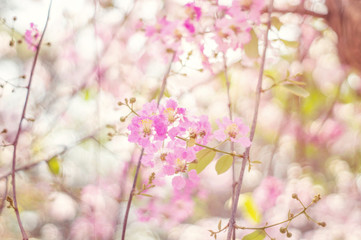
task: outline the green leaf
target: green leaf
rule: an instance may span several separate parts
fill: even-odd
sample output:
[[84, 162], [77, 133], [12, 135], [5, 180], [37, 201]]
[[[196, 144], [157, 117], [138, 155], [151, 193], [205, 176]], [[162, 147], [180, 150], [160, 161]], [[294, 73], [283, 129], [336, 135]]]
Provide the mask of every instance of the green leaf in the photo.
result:
[[139, 195], [143, 196], [148, 197], [153, 197], [153, 196], [149, 194], [142, 193]]
[[271, 20], [272, 25], [278, 29], [276, 30], [280, 30], [281, 26], [283, 25], [281, 21], [280, 21], [278, 17], [272, 17]]
[[283, 85], [281, 86], [286, 89], [288, 91], [300, 97], [304, 97], [305, 98], [309, 96], [309, 92], [304, 89], [301, 87], [294, 85], [288, 84]]
[[244, 200], [242, 208], [243, 213], [249, 218], [253, 220], [255, 223], [259, 223], [261, 220], [261, 214], [257, 207], [252, 195], [246, 195], [244, 199]]
[[297, 48], [299, 45], [300, 44], [296, 41], [288, 41], [283, 39], [279, 39], [288, 47]]
[[257, 230], [253, 232], [244, 236], [242, 239], [243, 240], [263, 240], [266, 236], [267, 235], [263, 232], [265, 231], [259, 230]]
[[215, 167], [216, 170], [218, 175], [219, 175], [225, 172], [232, 166], [233, 158], [231, 155], [225, 155], [218, 159], [218, 160]]
[[55, 175], [58, 175], [60, 172], [60, 164], [59, 160], [61, 160], [56, 156], [52, 158], [48, 161], [47, 160], [48, 167], [51, 173]]
[[196, 153], [197, 162], [189, 164], [188, 170], [191, 171], [189, 170], [195, 169], [199, 175], [210, 163], [214, 158], [216, 154], [216, 152], [210, 149], [203, 149]]
[[281, 81], [281, 76], [278, 70], [274, 69], [266, 69], [268, 70], [264, 70], [264, 76], [265, 76], [271, 79], [276, 83], [280, 81]]
[[244, 49], [246, 54], [249, 58], [257, 58], [259, 57], [258, 44], [258, 38], [256, 34], [253, 29], [252, 29], [250, 33], [251, 35], [251, 41], [244, 45]]

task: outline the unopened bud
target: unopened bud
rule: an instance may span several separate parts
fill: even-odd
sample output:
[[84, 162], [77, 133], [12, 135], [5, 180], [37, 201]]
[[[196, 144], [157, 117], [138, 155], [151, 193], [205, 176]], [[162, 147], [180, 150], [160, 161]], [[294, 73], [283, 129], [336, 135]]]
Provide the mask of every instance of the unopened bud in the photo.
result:
[[292, 233], [291, 232], [287, 232], [286, 236], [289, 238], [291, 238], [292, 237]]
[[298, 199], [298, 195], [295, 193], [293, 193], [292, 196], [293, 199]]
[[131, 99], [130, 97], [130, 103], [132, 104], [136, 102], [136, 98], [132, 97]]
[[121, 122], [125, 122], [126, 118], [127, 117], [121, 117], [120, 120]]
[[287, 229], [283, 227], [282, 228], [281, 226], [280, 231], [282, 234], [286, 233]]
[[119, 101], [118, 104], [120, 106], [124, 105], [125, 104]]
[[317, 224], [323, 227], [326, 227], [326, 223], [324, 222], [320, 222]]

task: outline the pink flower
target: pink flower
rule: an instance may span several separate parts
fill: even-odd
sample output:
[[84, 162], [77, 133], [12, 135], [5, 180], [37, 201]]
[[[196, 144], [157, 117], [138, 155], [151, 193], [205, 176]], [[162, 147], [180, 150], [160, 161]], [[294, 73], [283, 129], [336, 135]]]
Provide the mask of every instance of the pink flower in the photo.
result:
[[189, 171], [188, 174], [188, 178], [190, 181], [194, 183], [198, 183], [200, 179], [195, 169], [193, 169]]
[[25, 41], [28, 45], [28, 48], [35, 52], [38, 46], [37, 45], [37, 40], [40, 36], [39, 31], [34, 23], [30, 23], [30, 29], [26, 30], [24, 37], [25, 37]]
[[253, 195], [256, 200], [256, 201], [261, 208], [265, 211], [274, 206], [275, 206], [277, 198], [280, 196], [283, 191], [284, 186], [283, 182], [279, 179], [272, 176], [268, 176], [270, 177], [265, 178], [257, 188], [254, 192]]
[[200, 7], [196, 7], [194, 3], [189, 3], [185, 5], [186, 9], [186, 12], [189, 17], [189, 19], [199, 21], [202, 13]]
[[233, 121], [226, 117], [225, 116], [221, 122], [218, 118], [217, 122], [219, 129], [214, 132], [214, 136], [218, 141], [222, 141], [229, 140], [233, 142], [237, 142], [242, 144], [245, 147], [249, 147], [251, 144], [249, 138], [244, 136], [245, 135], [249, 132], [249, 130], [248, 126], [244, 125], [241, 119], [237, 118]]
[[175, 176], [172, 181], [172, 183], [173, 187], [177, 190], [180, 190], [184, 188], [186, 184], [186, 183], [185, 179], [181, 176]]
[[133, 118], [131, 123], [128, 127], [128, 128], [131, 132], [131, 133], [128, 138], [129, 141], [137, 143], [143, 147], [148, 147], [151, 143], [151, 138], [154, 138], [156, 140], [162, 140], [166, 138], [166, 133], [164, 129], [164, 126], [161, 119], [159, 117], [149, 116], [151, 117], [145, 116], [137, 116]]
[[193, 24], [191, 23], [189, 19], [187, 19], [184, 23], [183, 25], [189, 32], [193, 34], [194, 32], [195, 34], [195, 28]]

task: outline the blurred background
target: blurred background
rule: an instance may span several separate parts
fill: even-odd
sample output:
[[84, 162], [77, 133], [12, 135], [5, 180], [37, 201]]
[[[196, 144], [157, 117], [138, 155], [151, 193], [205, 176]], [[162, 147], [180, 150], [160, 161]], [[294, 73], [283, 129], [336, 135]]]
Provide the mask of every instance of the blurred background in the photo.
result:
[[[117, 104], [127, 98], [136, 97], [134, 108], [138, 109], [159, 95], [162, 79], [168, 67], [171, 55], [164, 52], [165, 43], [145, 35], [144, 26], [153, 25], [164, 16], [171, 20], [184, 19], [186, 15], [184, 4], [194, 1], [175, 0], [96, 0], [54, 1], [52, 6], [49, 23], [34, 73], [29, 102], [17, 151], [17, 192], [20, 214], [25, 229], [32, 239], [56, 240], [69, 239], [120, 239], [123, 217], [132, 182], [140, 148], [128, 140], [130, 116], [123, 122], [119, 120], [130, 112], [127, 108]], [[320, 194], [322, 200], [308, 210], [309, 215], [318, 222], [326, 222], [327, 226], [323, 228], [301, 216], [290, 223], [291, 239], [361, 240], [361, 103], [361, 79], [356, 65], [352, 64], [339, 54], [340, 34], [330, 27], [331, 18], [321, 19], [316, 14], [329, 14], [324, 0], [276, 0], [270, 32], [259, 117], [250, 159], [262, 162], [246, 172], [239, 205], [237, 224], [241, 226], [260, 226], [267, 222], [271, 224], [287, 219], [289, 210], [295, 213], [303, 208], [291, 196], [296, 192], [303, 204], [309, 204], [315, 195]], [[41, 34], [45, 24], [49, 2], [44, 0], [1, 0], [0, 5], [0, 116], [0, 239], [20, 239], [21, 235], [13, 209], [8, 207], [6, 196], [12, 196], [11, 181], [12, 146], [20, 119], [35, 51], [26, 43], [25, 35], [32, 22]], [[202, 193], [194, 197], [193, 202], [174, 207], [186, 220], [178, 221], [176, 216], [160, 214], [147, 221], [138, 220], [139, 210], [154, 204], [166, 204], [171, 184], [154, 190], [154, 198], [135, 196], [130, 214], [126, 239], [212, 239], [208, 230], [216, 230], [219, 220], [225, 225], [229, 219], [232, 177], [231, 170], [218, 176], [213, 161], [200, 175]], [[191, 42], [182, 39], [180, 55], [171, 65], [165, 95], [174, 99], [192, 115], [207, 115], [215, 130], [217, 118], [228, 116], [226, 78], [221, 55], [207, 55], [212, 73], [202, 65], [202, 55]], [[241, 117], [247, 125], [251, 125], [255, 102], [255, 92], [267, 19], [267, 14], [262, 14], [258, 25], [254, 24], [253, 51], [248, 48], [227, 51], [227, 75], [231, 82], [230, 94], [234, 116]], [[205, 27], [213, 18], [206, 14], [217, 1], [195, 1], [203, 9]], [[287, 239], [277, 227], [267, 230], [270, 236], [279, 239]], [[142, 168], [139, 182], [148, 178], [147, 169]], [[210, 42], [204, 52], [215, 51], [214, 43]], [[231, 6], [232, 1], [219, 1], [218, 5]], [[238, 230], [239, 239], [250, 231]], [[314, 15], [300, 11], [299, 4]], [[241, 162], [236, 162], [236, 173], [241, 168]], [[224, 239], [225, 235], [219, 234], [217, 239]]]

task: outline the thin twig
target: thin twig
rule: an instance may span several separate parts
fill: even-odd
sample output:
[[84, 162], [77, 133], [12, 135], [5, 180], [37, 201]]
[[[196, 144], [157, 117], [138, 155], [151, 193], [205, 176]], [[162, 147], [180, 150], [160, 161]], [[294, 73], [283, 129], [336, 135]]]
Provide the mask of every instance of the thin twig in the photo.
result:
[[[314, 12], [306, 9], [302, 6], [300, 6], [293, 9], [273, 9], [273, 11], [271, 12], [276, 13], [285, 14], [290, 13], [304, 15], [311, 16], [313, 17], [326, 19], [327, 15], [328, 14], [323, 14]], [[263, 13], [265, 13], [269, 10], [265, 9], [264, 8]]]
[[[62, 151], [56, 153], [45, 159], [42, 159], [37, 161], [15, 169], [15, 172], [17, 172], [31, 169], [36, 166], [43, 162], [46, 162], [55, 157], [58, 156], [62, 155], [72, 148], [85, 141], [89, 139], [93, 139], [93, 135], [91, 135], [80, 139], [70, 146], [64, 146], [63, 150], [60, 150]], [[1, 176], [0, 175], [0, 180], [1, 180], [8, 177], [8, 176], [12, 175], [12, 171], [11, 171], [7, 173]]]
[[[263, 75], [265, 63], [267, 47], [268, 47], [268, 33], [270, 29], [271, 25], [271, 18], [274, 0], [271, 0], [270, 4], [269, 4], [267, 28], [264, 37], [264, 41], [265, 45], [263, 51], [261, 63], [258, 80], [256, 91], [256, 102], [254, 111], [252, 124], [250, 134], [250, 141], [252, 142], [253, 140], [257, 123], [258, 113], [260, 101], [262, 86]], [[229, 227], [227, 235], [227, 240], [231, 240], [232, 235], [235, 234], [235, 227], [234, 229], [235, 219], [239, 198], [240, 193], [242, 185], [246, 164], [249, 158], [250, 148], [251, 147], [247, 147], [244, 154], [244, 158], [242, 162], [242, 166], [236, 188], [235, 194], [234, 201], [232, 201], [232, 209], [231, 216], [229, 222]]]
[[16, 154], [18, 143], [22, 128], [22, 123], [25, 118], [27, 106], [30, 94], [30, 90], [36, 65], [38, 58], [42, 42], [48, 25], [50, 14], [51, 7], [52, 3], [52, 0], [50, 0], [46, 22], [40, 39], [38, 44], [32, 66], [28, 84], [27, 87], [27, 91], [25, 101], [23, 108], [22, 113], [18, 127], [17, 133], [15, 137], [15, 139], [13, 143], [14, 149], [13, 148], [12, 169], [12, 184], [13, 198], [14, 208], [18, 223], [19, 226], [22, 234], [23, 240], [27, 240], [29, 238], [28, 237], [24, 229], [21, 221], [19, 212], [18, 207], [16, 193], [16, 181], [15, 177], [16, 167]]
[[168, 66], [166, 73], [164, 75], [161, 88], [157, 103], [157, 106], [159, 106], [161, 98], [163, 97], [165, 90], [167, 81], [171, 68], [171, 67], [176, 55], [176, 54], [175, 50], [172, 55], [171, 60]]
[[[231, 121], [233, 120], [232, 107], [232, 105], [230, 93], [230, 81], [228, 77], [228, 70], [226, 56], [224, 52], [223, 57], [223, 59], [224, 71], [226, 83], [227, 91], [228, 105], [229, 117]], [[232, 203], [234, 199], [236, 178], [235, 175], [235, 163], [236, 159], [234, 155], [232, 157]], [[235, 148], [234, 149], [234, 144], [232, 141], [230, 144], [231, 148], [231, 152], [233, 153]], [[235, 235], [233, 235], [233, 239], [235, 239]]]
[[123, 223], [122, 236], [121, 240], [125, 240], [125, 236], [127, 225], [128, 217], [132, 201], [132, 200], [135, 190], [137, 180], [141, 164], [141, 162], [144, 152], [144, 148], [142, 148], [141, 151], [141, 153], [139, 157], [137, 166], [135, 174], [131, 191], [129, 195], [128, 201], [125, 214]]

